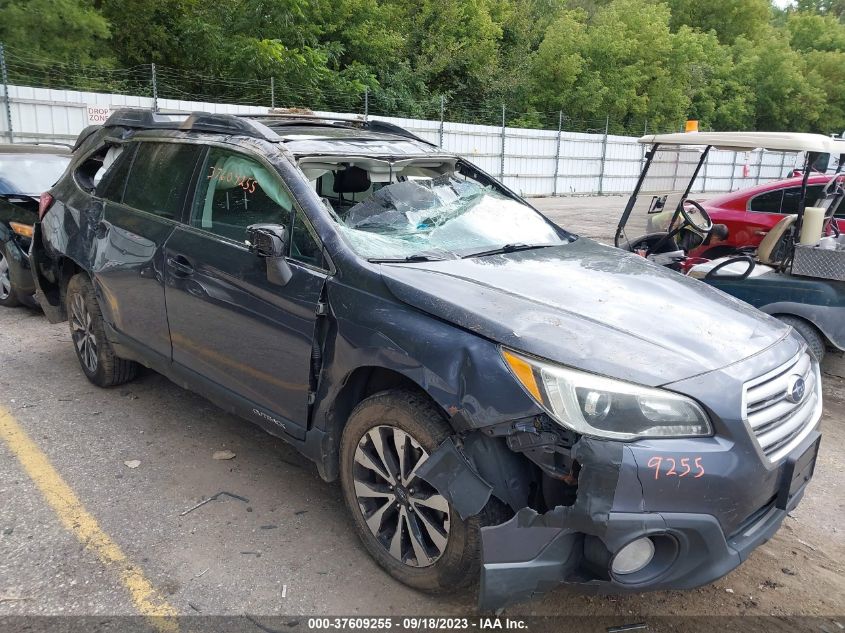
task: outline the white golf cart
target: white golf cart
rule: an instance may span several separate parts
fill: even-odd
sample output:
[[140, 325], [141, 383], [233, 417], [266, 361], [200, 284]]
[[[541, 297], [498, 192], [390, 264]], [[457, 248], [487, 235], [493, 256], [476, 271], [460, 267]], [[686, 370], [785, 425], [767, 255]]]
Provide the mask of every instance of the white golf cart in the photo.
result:
[[[845, 352], [845, 236], [840, 235], [833, 215], [845, 195], [842, 175], [836, 174], [819, 201], [807, 201], [807, 183], [814, 164], [822, 154], [837, 156], [841, 165], [845, 156], [845, 143], [821, 135], [793, 133], [739, 132], [696, 132], [645, 136], [639, 142], [650, 146], [638, 182], [622, 214], [615, 237], [616, 247], [636, 252], [649, 259], [700, 279], [789, 323], [806, 338], [813, 352], [821, 358], [828, 347]], [[711, 261], [688, 257], [688, 253], [708, 239], [715, 226], [701, 204], [688, 197], [712, 150], [747, 152], [759, 149], [804, 153], [802, 193], [797, 214], [784, 217], [766, 236], [756, 251], [739, 250], [736, 255]]]

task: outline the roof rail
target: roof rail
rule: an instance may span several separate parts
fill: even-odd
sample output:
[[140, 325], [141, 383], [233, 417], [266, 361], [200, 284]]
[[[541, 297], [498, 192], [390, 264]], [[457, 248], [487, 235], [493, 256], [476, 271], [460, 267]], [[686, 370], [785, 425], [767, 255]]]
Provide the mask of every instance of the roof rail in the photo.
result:
[[195, 112], [188, 114], [163, 114], [144, 109], [121, 109], [114, 112], [104, 123], [104, 127], [124, 127], [138, 129], [155, 129], [187, 131], [246, 136], [272, 142], [278, 142], [282, 139], [267, 126], [257, 121], [229, 114], [220, 114], [204, 112]]
[[332, 116], [301, 113], [286, 113], [277, 112], [265, 114], [238, 114], [237, 117], [269, 120], [280, 119], [275, 124], [279, 124], [286, 119], [290, 121], [292, 125], [299, 123], [313, 125], [318, 125], [322, 123], [329, 126], [342, 127], [352, 127], [379, 133], [391, 134], [412, 139], [425, 144], [436, 147], [436, 144], [420, 137], [400, 126], [387, 122], [375, 119], [349, 118], [338, 116]]
[[363, 128], [374, 132], [388, 133], [412, 139], [434, 147], [438, 146], [437, 145], [420, 137], [400, 126], [385, 121], [369, 119], [363, 123]]

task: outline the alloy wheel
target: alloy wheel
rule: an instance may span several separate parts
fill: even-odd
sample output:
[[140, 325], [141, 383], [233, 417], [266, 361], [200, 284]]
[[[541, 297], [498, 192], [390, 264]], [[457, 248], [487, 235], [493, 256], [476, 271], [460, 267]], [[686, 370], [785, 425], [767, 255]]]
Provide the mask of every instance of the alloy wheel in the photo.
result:
[[10, 296], [12, 291], [10, 274], [8, 262], [4, 255], [0, 252], [0, 300], [5, 300]]
[[429, 457], [428, 452], [408, 433], [396, 427], [381, 425], [370, 429], [360, 440], [354, 454], [353, 475], [356, 498], [366, 524], [377, 540], [393, 558], [411, 567], [427, 567], [435, 563], [443, 554], [448, 543], [450, 522], [450, 510], [446, 499], [429, 484], [417, 476], [418, 469]]
[[90, 374], [94, 374], [97, 369], [97, 342], [93, 330], [92, 318], [82, 295], [78, 293], [73, 295], [71, 303], [71, 324], [72, 336], [81, 360], [83, 364]]

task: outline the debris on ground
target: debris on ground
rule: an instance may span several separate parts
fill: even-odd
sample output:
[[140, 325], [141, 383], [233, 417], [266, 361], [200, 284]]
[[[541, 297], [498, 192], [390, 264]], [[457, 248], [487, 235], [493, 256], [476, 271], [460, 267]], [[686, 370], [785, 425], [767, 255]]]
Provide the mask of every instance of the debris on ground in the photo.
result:
[[142, 461], [138, 460], [126, 460], [128, 461], [124, 461], [124, 465], [131, 469], [134, 469], [139, 467]]
[[624, 625], [607, 627], [607, 633], [626, 633], [630, 631], [642, 630], [649, 628], [645, 622], [639, 622], [641, 623], [626, 624]]
[[212, 456], [214, 460], [229, 460], [234, 458], [237, 456], [234, 452], [227, 450], [221, 450], [219, 451], [215, 451]]
[[225, 491], [221, 491], [202, 501], [180, 513], [179, 516], [184, 516], [208, 503], [217, 499], [222, 496], [227, 496], [245, 503], [249, 503], [249, 499], [239, 495]]

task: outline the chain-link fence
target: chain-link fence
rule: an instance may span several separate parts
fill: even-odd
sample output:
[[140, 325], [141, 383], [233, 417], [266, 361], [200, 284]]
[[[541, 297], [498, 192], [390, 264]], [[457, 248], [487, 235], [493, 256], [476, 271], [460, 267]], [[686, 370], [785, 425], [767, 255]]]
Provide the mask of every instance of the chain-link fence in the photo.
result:
[[[372, 117], [393, 121], [448, 150], [468, 158], [524, 195], [622, 194], [632, 190], [643, 162], [646, 149], [635, 140], [644, 133], [678, 131], [684, 124], [679, 121], [676, 129], [651, 129], [648, 121], [615, 121], [609, 116], [593, 120], [576, 120], [561, 112], [524, 111], [505, 105], [495, 106], [451, 100], [441, 96], [409, 105], [369, 91], [343, 91], [320, 86], [274, 79], [237, 79], [208, 76], [151, 64], [119, 69], [104, 66], [61, 63], [0, 47], [0, 72], [3, 84], [3, 104], [0, 133], [10, 141], [71, 142], [83, 127], [98, 118], [89, 114], [106, 115], [118, 107], [137, 107], [170, 112], [208, 111], [247, 114], [265, 113], [274, 108], [288, 108], [332, 115]], [[693, 188], [697, 192], [723, 192], [781, 177], [795, 165], [794, 155], [763, 151], [744, 153], [713, 151]]]

